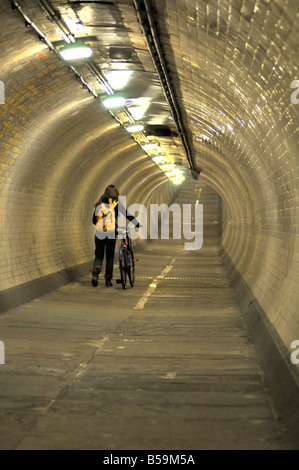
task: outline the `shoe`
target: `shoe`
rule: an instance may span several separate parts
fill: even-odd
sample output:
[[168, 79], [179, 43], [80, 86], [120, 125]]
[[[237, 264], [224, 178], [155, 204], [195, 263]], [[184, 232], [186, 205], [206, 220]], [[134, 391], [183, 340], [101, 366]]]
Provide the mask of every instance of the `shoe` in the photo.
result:
[[108, 287], [112, 287], [113, 286], [111, 281], [110, 280], [106, 280], [105, 282], [105, 286]]
[[98, 284], [98, 279], [100, 272], [100, 270], [96, 268], [93, 268], [91, 272], [92, 273], [92, 277], [91, 282], [94, 287], [96, 287]]

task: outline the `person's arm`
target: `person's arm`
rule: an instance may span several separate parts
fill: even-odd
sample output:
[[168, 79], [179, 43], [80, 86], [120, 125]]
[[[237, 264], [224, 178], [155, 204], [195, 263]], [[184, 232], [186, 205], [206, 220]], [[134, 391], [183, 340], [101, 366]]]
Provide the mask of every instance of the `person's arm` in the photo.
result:
[[97, 224], [97, 220], [96, 213], [94, 210], [92, 221], [92, 222], [95, 226]]
[[[139, 228], [140, 226], [140, 225], [136, 218], [129, 213], [122, 204], [118, 203], [118, 204], [116, 207], [117, 210], [128, 219], [128, 220], [133, 222], [136, 228]], [[118, 214], [117, 212], [116, 217]]]

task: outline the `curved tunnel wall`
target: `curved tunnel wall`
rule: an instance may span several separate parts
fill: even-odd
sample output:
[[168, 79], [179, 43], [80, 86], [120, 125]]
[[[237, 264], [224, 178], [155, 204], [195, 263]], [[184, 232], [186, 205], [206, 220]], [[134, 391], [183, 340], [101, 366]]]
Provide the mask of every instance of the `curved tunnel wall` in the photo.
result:
[[[251, 19], [251, 28], [256, 28], [260, 13], [266, 33], [274, 28], [266, 43], [268, 56], [259, 54], [259, 37], [251, 33], [250, 47], [246, 48], [248, 12], [236, 9], [231, 11], [231, 18], [223, 15], [222, 32], [217, 36], [205, 23], [213, 21], [213, 10], [207, 18], [204, 4], [197, 13], [179, 3], [166, 1], [156, 5], [160, 20], [165, 17], [163, 44], [173, 74], [172, 79], [177, 92], [183, 99], [187, 122], [192, 133], [198, 168], [202, 168], [201, 177], [217, 190], [223, 200], [223, 248], [237, 270], [247, 283], [286, 345], [298, 336], [299, 325], [296, 309], [298, 298], [296, 290], [296, 220], [295, 215], [298, 184], [296, 167], [297, 143], [297, 110], [290, 100], [290, 85], [298, 70], [293, 51], [295, 23], [292, 19], [295, 3], [290, 1], [284, 10], [273, 1], [271, 8], [261, 4], [256, 23]], [[149, 193], [158, 200], [171, 201], [175, 189], [163, 180], [157, 169], [118, 125], [82, 87], [71, 74], [38, 40], [34, 32], [25, 28], [22, 19], [1, 5], [1, 78], [6, 88], [5, 104], [0, 106], [1, 128], [1, 228], [2, 232], [1, 291], [72, 265], [79, 264], [91, 256], [92, 243], [86, 239], [86, 231], [90, 221], [89, 209], [106, 184], [112, 180], [133, 201], [137, 193], [140, 200]], [[222, 132], [213, 139], [203, 140], [205, 124], [223, 126]], [[240, 43], [237, 49], [227, 34], [239, 30]], [[205, 54], [205, 49], [197, 48], [198, 39], [203, 44], [208, 43], [210, 51], [215, 50], [215, 56]], [[221, 70], [217, 72], [216, 63], [222, 63]], [[186, 25], [183, 29], [180, 22], [183, 17]], [[228, 47], [223, 51], [223, 37]], [[159, 196], [152, 191], [156, 186]], [[20, 225], [19, 214], [23, 215]]]
[[83, 263], [92, 259], [94, 255], [94, 229], [91, 220], [94, 204], [108, 184], [115, 184], [123, 195], [127, 195], [127, 205], [133, 202], [141, 202], [146, 205], [159, 200], [170, 202], [177, 190], [127, 133], [110, 115], [82, 86], [67, 69], [49, 52], [41, 52], [35, 35], [28, 33], [24, 35], [24, 25], [20, 19], [21, 29], [15, 29], [15, 23], [9, 22], [9, 10], [5, 9], [2, 21], [6, 20], [4, 44], [1, 54], [1, 78], [5, 85], [5, 104], [0, 106], [1, 134], [1, 247], [0, 290], [4, 291]]
[[[251, 290], [248, 296], [242, 285], [238, 290], [240, 302], [247, 311], [253, 298], [260, 305], [267, 319], [287, 349], [299, 335], [298, 302], [296, 265], [298, 258], [295, 247], [297, 222], [296, 217], [298, 190], [297, 158], [298, 152], [298, 108], [291, 101], [291, 83], [298, 75], [298, 61], [294, 52], [297, 44], [296, 1], [261, 1], [255, 10], [252, 2], [236, 2], [235, 7], [222, 8], [219, 23], [215, 4], [202, 2], [189, 2], [166, 0], [153, 2], [158, 13], [156, 18], [162, 32], [163, 48], [178, 98], [182, 98], [184, 118], [192, 135], [197, 167], [202, 169], [200, 177], [219, 193], [223, 202], [222, 246], [232, 279], [240, 286], [240, 281]], [[175, 195], [175, 189], [134, 142], [99, 105], [66, 68], [37, 39], [33, 31], [24, 29], [24, 22], [1, 3], [1, 49], [0, 54], [1, 78], [6, 88], [5, 105], [0, 105], [1, 173], [0, 205], [1, 209], [1, 239], [0, 290], [4, 291], [90, 260], [93, 256], [93, 228], [90, 223], [92, 206], [108, 183], [115, 183], [128, 198], [128, 202], [171, 202]]]
[[186, 2], [178, 0], [153, 0], [155, 20], [178, 99], [182, 101], [182, 109], [192, 140], [197, 168], [201, 168], [201, 178], [212, 186], [221, 195], [223, 202], [223, 234], [222, 245], [232, 278], [239, 277], [251, 292], [249, 296], [240, 290], [240, 301], [246, 311], [253, 298], [257, 301], [271, 324], [290, 352], [290, 343], [299, 337], [298, 296], [296, 267], [298, 260], [296, 249], [298, 223], [296, 217], [298, 194], [298, 106], [291, 102], [292, 83], [298, 76], [298, 55], [295, 48], [298, 43], [298, 3], [294, 1], [227, 2], [221, 5], [217, 2]]
[[250, 332], [254, 340], [276, 408], [282, 416], [288, 416], [298, 440], [298, 408], [299, 364], [291, 364], [292, 343], [299, 338], [297, 252], [298, 230], [298, 107], [291, 99], [293, 81], [298, 78], [298, 2], [294, 0], [283, 2], [277, 0], [253, 2], [188, 2], [177, 0], [153, 0], [155, 19], [177, 96], [182, 104], [182, 112], [192, 140], [196, 166], [201, 169], [201, 178], [212, 186], [222, 197], [222, 253]]

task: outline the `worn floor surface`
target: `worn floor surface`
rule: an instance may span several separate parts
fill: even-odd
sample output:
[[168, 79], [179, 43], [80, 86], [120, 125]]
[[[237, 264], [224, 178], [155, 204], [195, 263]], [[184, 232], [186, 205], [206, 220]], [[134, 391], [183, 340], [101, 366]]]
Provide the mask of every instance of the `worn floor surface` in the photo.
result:
[[[245, 328], [240, 310], [215, 244], [207, 242], [200, 251], [185, 251], [181, 241], [152, 241], [138, 255], [136, 286], [125, 290], [118, 284], [106, 289], [102, 277], [97, 288], [91, 286], [89, 276], [29, 303], [0, 315], [0, 338], [5, 344], [5, 365], [0, 365], [0, 449], [103, 449], [107, 450], [142, 449], [150, 450], [241, 449], [279, 449], [284, 447], [278, 422], [273, 415], [268, 396], [263, 384], [258, 360]], [[115, 277], [119, 276], [115, 265]]]

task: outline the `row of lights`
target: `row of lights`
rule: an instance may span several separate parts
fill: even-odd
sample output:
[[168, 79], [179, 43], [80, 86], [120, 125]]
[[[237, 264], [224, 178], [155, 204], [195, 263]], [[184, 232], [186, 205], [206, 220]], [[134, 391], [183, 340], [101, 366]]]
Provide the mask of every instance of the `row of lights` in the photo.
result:
[[[167, 178], [175, 184], [181, 184], [185, 179], [182, 170], [178, 169], [175, 164], [170, 164], [165, 156], [160, 154], [160, 149], [156, 142], [151, 142], [141, 146], [164, 173]], [[92, 56], [93, 52], [92, 48], [86, 43], [76, 43], [68, 44], [59, 50], [59, 54], [63, 60], [68, 61], [84, 59], [88, 59]], [[113, 93], [113, 94], [103, 100], [103, 105], [109, 110], [120, 109], [126, 106], [126, 99]], [[125, 127], [126, 131], [132, 134], [144, 131], [144, 125], [140, 123], [131, 123], [130, 125]], [[112, 88], [116, 84], [111, 80]], [[128, 73], [127, 77], [132, 72], [128, 71], [123, 71]], [[109, 82], [109, 74], [106, 75]]]

